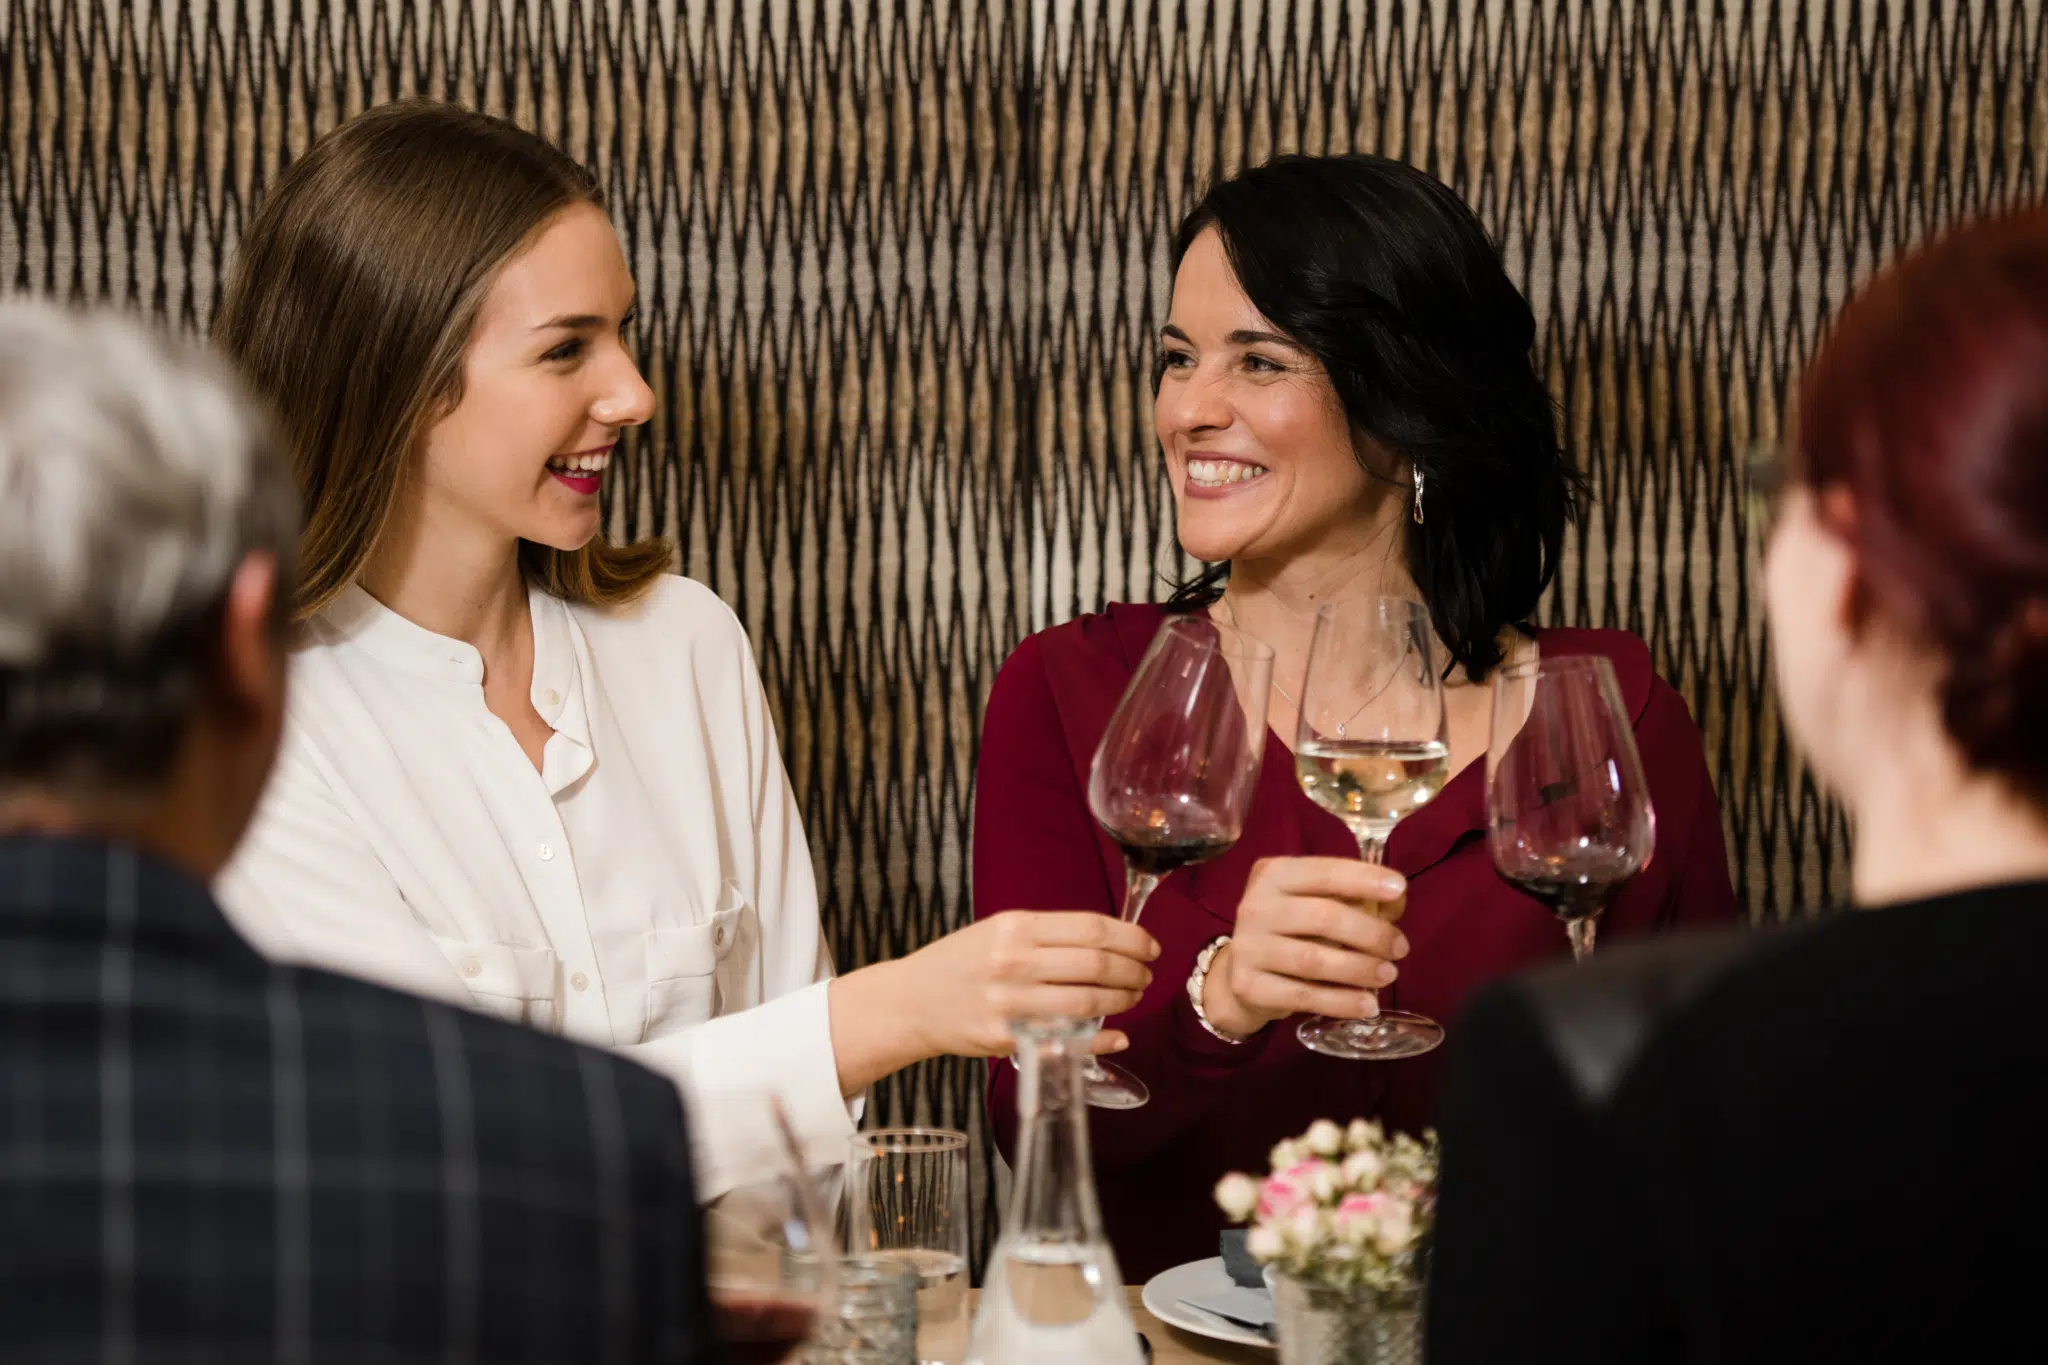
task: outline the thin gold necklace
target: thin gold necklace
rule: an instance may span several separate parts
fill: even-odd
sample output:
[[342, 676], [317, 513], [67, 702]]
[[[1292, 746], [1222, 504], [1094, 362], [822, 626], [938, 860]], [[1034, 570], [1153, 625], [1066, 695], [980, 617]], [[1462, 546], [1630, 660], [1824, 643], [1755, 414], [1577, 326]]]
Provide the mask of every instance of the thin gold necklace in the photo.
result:
[[[1341, 740], [1346, 734], [1348, 725], [1378, 694], [1363, 700], [1357, 708], [1335, 727], [1334, 735]], [[1298, 722], [1302, 714], [1300, 703], [1274, 678], [1270, 685], [1296, 710]], [[1242, 630], [1233, 606], [1225, 592], [1219, 599], [1229, 616], [1232, 629]]]

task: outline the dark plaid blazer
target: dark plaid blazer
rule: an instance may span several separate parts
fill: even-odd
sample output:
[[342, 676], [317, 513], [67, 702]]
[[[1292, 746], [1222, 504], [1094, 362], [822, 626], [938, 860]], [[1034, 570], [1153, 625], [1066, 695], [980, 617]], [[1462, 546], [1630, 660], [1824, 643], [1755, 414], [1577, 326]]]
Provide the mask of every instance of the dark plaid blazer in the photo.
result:
[[238, 937], [204, 889], [171, 867], [131, 850], [87, 840], [0, 837], [0, 1361], [211, 1362], [694, 1362], [712, 1358], [701, 1235], [679, 1098], [672, 1082], [601, 1052], [326, 972], [271, 965]]

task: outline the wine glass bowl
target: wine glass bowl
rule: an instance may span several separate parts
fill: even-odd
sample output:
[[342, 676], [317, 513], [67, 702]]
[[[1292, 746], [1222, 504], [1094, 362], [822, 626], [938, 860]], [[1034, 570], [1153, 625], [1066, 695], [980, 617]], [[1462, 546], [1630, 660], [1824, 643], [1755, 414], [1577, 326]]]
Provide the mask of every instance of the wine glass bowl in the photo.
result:
[[[770, 1098], [779, 1140], [768, 1160], [771, 1173], [729, 1190], [704, 1207], [708, 1284], [714, 1331], [724, 1345], [726, 1357], [740, 1365], [774, 1365], [794, 1359], [822, 1321], [835, 1313], [837, 1256], [833, 1248], [834, 1230], [824, 1199], [803, 1166], [799, 1148], [778, 1100]], [[747, 1102], [742, 1096], [725, 1095], [725, 1102]]]
[[[1155, 635], [1109, 721], [1092, 762], [1088, 790], [1090, 813], [1123, 854], [1127, 876], [1122, 918], [1135, 924], [1157, 882], [1175, 870], [1225, 852], [1240, 837], [1256, 786], [1264, 748], [1273, 651], [1235, 628], [1195, 614], [1171, 617]], [[1084, 1068], [1088, 1102], [1096, 1107], [1130, 1109], [1149, 1102], [1147, 1087], [1127, 1070], [1090, 1058]]]
[[1619, 888], [1648, 865], [1655, 848], [1655, 817], [1630, 724], [1610, 662], [1601, 656], [1556, 656], [1510, 664], [1496, 671], [1487, 771], [1488, 843], [1498, 874], [1550, 909], [1567, 927], [1575, 958], [1582, 959], [1592, 951], [1599, 916]]
[[[1407, 599], [1380, 596], [1355, 607], [1325, 606], [1318, 611], [1302, 686], [1295, 750], [1296, 777], [1304, 795], [1347, 824], [1366, 862], [1383, 863], [1386, 843], [1399, 821], [1433, 800], [1450, 778], [1448, 720], [1443, 697], [1440, 654], [1425, 606]], [[1443, 1040], [1442, 1026], [1421, 1014], [1386, 1008], [1368, 1021], [1316, 1016], [1300, 1024], [1297, 1034], [1304, 1045], [1326, 1055], [1363, 1060], [1392, 1060], [1431, 1051]]]

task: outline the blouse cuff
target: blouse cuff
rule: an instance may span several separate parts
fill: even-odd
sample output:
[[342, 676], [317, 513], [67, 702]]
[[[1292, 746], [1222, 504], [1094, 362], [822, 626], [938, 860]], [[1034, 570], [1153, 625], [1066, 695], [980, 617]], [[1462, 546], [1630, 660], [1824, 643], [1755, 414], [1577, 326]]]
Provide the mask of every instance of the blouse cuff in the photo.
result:
[[826, 981], [820, 981], [760, 1005], [698, 1024], [680, 1036], [621, 1049], [626, 1055], [676, 1078], [684, 1090], [694, 1147], [699, 1198], [707, 1201], [737, 1186], [775, 1174], [779, 1168], [773, 1157], [782, 1150], [767, 1101], [769, 1093], [780, 1094], [807, 1165], [818, 1169], [846, 1164], [864, 1099], [841, 1096], [830, 1029]]

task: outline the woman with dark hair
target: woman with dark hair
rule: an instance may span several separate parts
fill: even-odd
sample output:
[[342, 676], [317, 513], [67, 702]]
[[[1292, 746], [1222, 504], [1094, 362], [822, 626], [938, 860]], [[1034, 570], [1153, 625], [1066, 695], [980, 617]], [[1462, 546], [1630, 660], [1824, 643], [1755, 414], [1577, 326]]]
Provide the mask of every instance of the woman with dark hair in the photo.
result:
[[[1469, 208], [1427, 174], [1381, 157], [1284, 158], [1214, 187], [1175, 235], [1171, 313], [1161, 331], [1155, 421], [1185, 551], [1216, 566], [1161, 605], [1118, 605], [1028, 638], [1006, 663], [989, 697], [978, 776], [974, 884], [977, 916], [1024, 908], [1118, 910], [1124, 885], [1120, 853], [1092, 822], [1084, 796], [1092, 753], [1141, 654], [1168, 614], [1200, 611], [1275, 647], [1271, 728], [1259, 787], [1244, 834], [1230, 853], [1165, 881], [1143, 919], [1163, 949], [1140, 1005], [1114, 1022], [1132, 1041], [1124, 1064], [1150, 1087], [1148, 1107], [1094, 1115], [1104, 1215], [1126, 1273], [1139, 1277], [1216, 1251], [1212, 1184], [1230, 1169], [1262, 1169], [1270, 1144], [1320, 1118], [1374, 1117], [1412, 1131], [1433, 1122], [1436, 1058], [1362, 1064], [1307, 1052], [1286, 1020], [1303, 1012], [1358, 1019], [1377, 1013], [1376, 990], [1398, 982], [1399, 1006], [1449, 1020], [1475, 986], [1566, 950], [1554, 919], [1494, 876], [1482, 834], [1491, 671], [1542, 652], [1610, 657], [1632, 714], [1658, 817], [1658, 855], [1606, 912], [1609, 939], [1735, 916], [1717, 805], [1697, 731], [1679, 695], [1654, 676], [1645, 644], [1621, 632], [1534, 629], [1529, 623], [1554, 573], [1579, 483], [1559, 445], [1553, 403], [1532, 365], [1533, 315]], [[1446, 696], [1453, 776], [1436, 800], [1397, 827], [1383, 868], [1361, 863], [1350, 833], [1298, 791], [1289, 745], [1315, 611], [1384, 595], [1419, 598], [1449, 654]], [[991, 1096], [999, 1138], [1014, 1132], [1015, 1074], [997, 1063]]]
[[1763, 585], [1782, 719], [1816, 778], [1840, 800], [1856, 832], [1851, 881], [1857, 912], [1764, 933], [1669, 942], [1485, 992], [1460, 1025], [1445, 1101], [1445, 1170], [1430, 1295], [1430, 1358], [1449, 1364], [1502, 1361], [1638, 1362], [1981, 1361], [2017, 1357], [2038, 1331], [2038, 1241], [2048, 1210], [2038, 1086], [2048, 1064], [2037, 986], [2048, 943], [2048, 211], [2036, 208], [1969, 226], [1909, 257], [1852, 298], [1802, 383], [1790, 451], [1752, 472], [1765, 545]]

